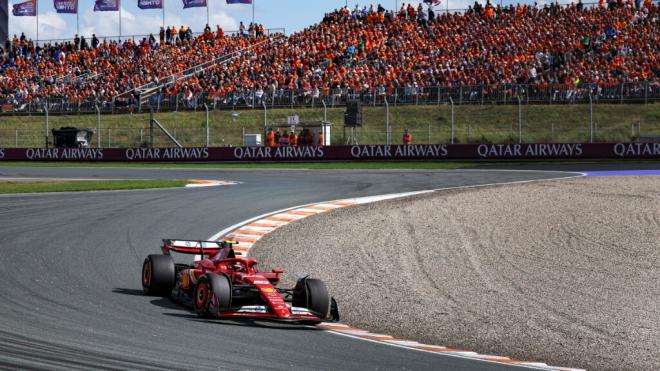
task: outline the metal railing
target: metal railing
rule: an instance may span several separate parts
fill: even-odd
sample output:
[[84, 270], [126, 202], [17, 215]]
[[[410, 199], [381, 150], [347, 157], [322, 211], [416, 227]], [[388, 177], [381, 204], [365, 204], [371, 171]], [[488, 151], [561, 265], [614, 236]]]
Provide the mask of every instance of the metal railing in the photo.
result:
[[[148, 39], [152, 34], [159, 41], [159, 32], [154, 32], [156, 33], [131, 35], [115, 35], [97, 36], [99, 43], [116, 41], [121, 42], [131, 40], [135, 43], [137, 43], [144, 39]], [[52, 45], [69, 43], [73, 44], [74, 40], [73, 38], [68, 38], [66, 39], [53, 39], [37, 40], [36, 45], [44, 46], [45, 45]], [[268, 29], [264, 29], [264, 34], [268, 36], [276, 34], [285, 34], [286, 28], [270, 28]], [[236, 30], [224, 31], [225, 36], [235, 36], [240, 35], [240, 31]], [[80, 35], [85, 37], [87, 44], [91, 47], [92, 36]], [[205, 32], [192, 32], [193, 37], [197, 37], [203, 35]], [[211, 32], [215, 34], [216, 30], [212, 28]], [[176, 35], [177, 39], [179, 36], [178, 29]], [[245, 35], [249, 35], [249, 33], [246, 29]]]
[[40, 114], [46, 105], [52, 114], [73, 114], [94, 113], [96, 104], [103, 113], [130, 113], [146, 111], [151, 107], [158, 112], [166, 112], [186, 110], [201, 110], [206, 103], [210, 109], [258, 109], [264, 104], [270, 108], [280, 107], [297, 108], [316, 108], [325, 103], [329, 107], [345, 106], [348, 101], [360, 101], [363, 105], [383, 106], [386, 99], [390, 105], [431, 105], [446, 104], [452, 101], [457, 105], [470, 104], [517, 104], [518, 97], [523, 104], [563, 104], [588, 103], [590, 95], [595, 103], [639, 103], [643, 104], [660, 102], [660, 83], [644, 81], [607, 86], [594, 84], [581, 84], [577, 86], [556, 85], [538, 86], [526, 84], [479, 85], [450, 87], [401, 87], [388, 91], [384, 88], [361, 89], [299, 90], [276, 89], [262, 90], [247, 89], [221, 96], [198, 93], [187, 97], [182, 94], [176, 95], [156, 94], [150, 97], [147, 104], [141, 106], [135, 96], [129, 95], [122, 97], [75, 102], [67, 98], [36, 98], [30, 102], [23, 103], [11, 100], [0, 101], [0, 114], [19, 115]]

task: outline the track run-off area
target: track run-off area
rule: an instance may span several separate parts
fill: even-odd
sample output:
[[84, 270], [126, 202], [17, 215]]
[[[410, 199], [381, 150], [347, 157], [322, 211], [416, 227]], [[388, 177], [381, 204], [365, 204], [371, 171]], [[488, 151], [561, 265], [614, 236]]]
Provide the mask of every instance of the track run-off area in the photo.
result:
[[13, 368], [112, 369], [411, 369], [494, 370], [518, 367], [389, 346], [306, 327], [271, 324], [203, 320], [167, 299], [143, 296], [140, 282], [140, 269], [145, 255], [158, 252], [161, 238], [205, 239], [228, 227], [263, 214], [296, 206], [334, 200], [433, 189], [572, 177], [577, 173], [556, 171], [494, 170], [378, 170], [372, 171], [135, 169], [0, 167], [0, 177], [114, 179], [204, 179], [237, 182], [230, 186], [198, 188], [0, 196], [0, 300], [0, 366]]

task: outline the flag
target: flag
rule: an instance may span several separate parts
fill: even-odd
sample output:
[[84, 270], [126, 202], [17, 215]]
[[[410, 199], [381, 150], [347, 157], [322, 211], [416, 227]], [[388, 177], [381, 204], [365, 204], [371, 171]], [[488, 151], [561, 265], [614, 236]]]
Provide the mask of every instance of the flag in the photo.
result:
[[61, 13], [76, 14], [78, 9], [78, 0], [54, 0], [54, 7], [57, 13]]
[[13, 16], [36, 16], [36, 0], [29, 0], [22, 3], [14, 4], [12, 11]]
[[163, 0], [138, 0], [138, 7], [141, 9], [162, 9], [163, 7]]
[[95, 13], [97, 11], [118, 11], [119, 9], [120, 4], [120, 0], [95, 0], [94, 9]]
[[207, 1], [205, 0], [183, 0], [184, 8], [185, 9], [195, 7], [206, 7], [207, 5]]
[[226, 0], [226, 3], [229, 4], [252, 4], [252, 0]]

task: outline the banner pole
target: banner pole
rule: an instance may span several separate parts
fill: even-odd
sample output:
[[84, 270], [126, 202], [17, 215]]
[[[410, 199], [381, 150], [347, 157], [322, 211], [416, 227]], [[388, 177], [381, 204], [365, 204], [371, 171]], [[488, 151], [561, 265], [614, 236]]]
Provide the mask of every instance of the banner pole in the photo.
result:
[[[255, 1], [257, 0], [252, 0], [252, 18], [253, 28], [255, 25]], [[255, 34], [256, 36], [256, 31]]]
[[39, 9], [38, 0], [35, 0], [36, 10], [35, 8], [36, 18], [36, 33], [35, 48], [38, 44], [39, 38]]
[[208, 0], [206, 2], [206, 16], [207, 20], [206, 24], [210, 27], [209, 18], [209, 5], [210, 1]]
[[80, 37], [79, 24], [79, 15], [78, 2], [76, 2], [76, 17], [77, 29], [77, 33]]
[[162, 25], [164, 29], [165, 27], [165, 0], [163, 0], [162, 3]]

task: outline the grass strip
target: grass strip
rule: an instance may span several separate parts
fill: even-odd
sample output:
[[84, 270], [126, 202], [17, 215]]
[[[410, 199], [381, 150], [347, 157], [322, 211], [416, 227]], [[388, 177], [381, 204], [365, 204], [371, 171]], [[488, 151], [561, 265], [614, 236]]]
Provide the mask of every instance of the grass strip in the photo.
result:
[[[454, 109], [455, 143], [505, 143], [518, 142], [518, 122], [522, 119], [522, 139], [529, 143], [567, 143], [588, 141], [590, 137], [590, 122], [593, 122], [594, 140], [601, 142], [623, 142], [634, 141], [641, 136], [660, 136], [660, 103], [650, 104], [596, 104], [591, 111], [589, 104], [522, 105], [520, 111], [516, 105], [456, 105]], [[363, 126], [356, 130], [356, 139], [361, 144], [381, 144], [386, 142], [385, 121], [389, 123], [394, 143], [400, 143], [405, 127], [412, 133], [414, 144], [451, 142], [452, 108], [448, 105], [390, 105], [389, 111], [382, 107], [363, 106]], [[258, 109], [214, 110], [209, 113], [210, 147], [243, 145], [243, 133], [264, 133], [264, 110]], [[149, 113], [104, 115], [100, 119], [100, 129], [91, 140], [96, 144], [98, 135], [102, 147], [139, 147], [149, 143]], [[266, 126], [280, 126], [288, 131], [287, 118], [291, 115], [298, 115], [301, 123], [317, 122], [325, 116], [332, 123], [331, 138], [333, 144], [346, 144], [350, 131], [343, 128], [345, 107], [328, 108], [327, 113], [319, 106], [315, 108], [284, 108], [268, 109]], [[35, 114], [28, 116], [0, 116], [0, 148], [44, 146], [44, 116]], [[184, 147], [198, 147], [206, 145], [206, 113], [202, 111], [156, 113], [155, 117]], [[97, 128], [97, 116], [88, 114], [55, 115], [52, 111], [49, 120], [50, 128], [56, 129], [62, 127]], [[155, 147], [171, 146], [171, 140], [159, 130], [155, 130], [153, 139]]]
[[0, 181], [0, 194], [31, 193], [58, 192], [72, 192], [91, 191], [114, 190], [128, 190], [145, 189], [168, 188], [183, 187], [191, 182], [187, 180], [110, 180], [96, 181], [80, 180], [82, 181], [73, 180], [71, 181], [46, 181], [32, 182]]

